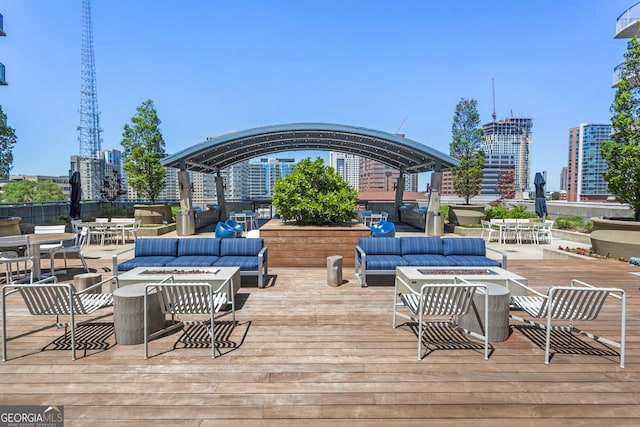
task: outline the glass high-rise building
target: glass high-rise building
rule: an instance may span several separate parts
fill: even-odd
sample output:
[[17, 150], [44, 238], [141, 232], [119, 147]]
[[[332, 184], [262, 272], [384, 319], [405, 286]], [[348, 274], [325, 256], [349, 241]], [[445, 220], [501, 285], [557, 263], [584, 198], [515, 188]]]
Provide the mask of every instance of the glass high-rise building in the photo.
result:
[[486, 136], [483, 145], [483, 149], [487, 157], [498, 155], [509, 155], [513, 156], [515, 172], [515, 187], [517, 192], [523, 192], [529, 190], [530, 163], [529, 144], [531, 143], [532, 123], [532, 119], [526, 118], [504, 118], [482, 125]]
[[612, 128], [611, 124], [591, 124], [583, 123], [576, 127], [569, 129], [567, 179], [567, 200], [571, 202], [605, 200], [612, 194], [608, 191], [608, 186], [602, 175], [607, 169], [607, 163], [600, 153], [600, 143], [610, 139]]

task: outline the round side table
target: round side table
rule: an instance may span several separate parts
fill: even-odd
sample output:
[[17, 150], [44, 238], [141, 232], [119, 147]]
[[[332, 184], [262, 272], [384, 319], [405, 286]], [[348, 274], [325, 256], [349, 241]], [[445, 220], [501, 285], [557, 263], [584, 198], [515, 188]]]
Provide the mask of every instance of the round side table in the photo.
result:
[[[488, 338], [490, 342], [501, 342], [507, 339], [510, 331], [509, 326], [509, 314], [510, 292], [505, 286], [489, 283], [482, 283], [487, 286], [488, 298]], [[484, 321], [484, 295], [480, 289], [474, 295], [473, 300], [475, 307], [472, 305], [468, 313], [459, 317], [458, 324], [463, 328], [481, 334], [482, 330], [480, 321]]]
[[[117, 343], [126, 345], [135, 344], [140, 344], [144, 342], [144, 301], [145, 287], [148, 283], [140, 283], [121, 287], [113, 291], [114, 308], [113, 313], [115, 335]], [[149, 334], [159, 331], [165, 327], [165, 316], [162, 311], [156, 296], [156, 290], [151, 290], [148, 294], [147, 315]]]

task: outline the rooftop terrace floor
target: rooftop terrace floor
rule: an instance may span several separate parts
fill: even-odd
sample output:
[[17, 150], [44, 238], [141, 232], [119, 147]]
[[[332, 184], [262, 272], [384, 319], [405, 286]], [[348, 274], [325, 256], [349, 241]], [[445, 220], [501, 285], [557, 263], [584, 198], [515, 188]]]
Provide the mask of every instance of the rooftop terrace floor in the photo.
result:
[[[628, 292], [626, 368], [621, 369], [616, 353], [586, 338], [555, 337], [555, 352], [550, 365], [545, 365], [543, 336], [512, 321], [510, 337], [505, 342], [493, 343], [489, 360], [484, 361], [481, 349], [466, 345], [436, 348], [421, 361], [416, 358], [417, 337], [408, 326], [392, 329], [393, 282], [360, 288], [350, 268], [342, 272], [348, 282], [339, 287], [326, 286], [326, 269], [270, 269], [269, 287], [259, 290], [249, 277], [238, 294], [237, 326], [231, 330], [227, 316], [218, 325], [222, 355], [212, 360], [210, 347], [202, 341], [205, 331], [192, 327], [190, 340], [181, 331], [151, 342], [151, 359], [143, 360], [143, 345], [119, 345], [114, 342], [112, 309], [104, 309], [105, 317], [82, 329], [82, 336], [94, 343], [97, 349], [78, 352], [79, 360], [71, 361], [69, 348], [61, 339], [65, 330], [52, 328], [8, 343], [10, 361], [0, 364], [0, 404], [5, 405], [64, 405], [66, 425], [118, 426], [147, 425], [203, 426], [236, 425], [496, 425], [636, 425], [640, 416], [640, 278], [628, 272], [640, 272], [640, 268], [614, 260], [547, 260], [538, 255], [542, 250], [529, 245], [521, 251], [512, 244], [508, 269], [529, 279], [529, 284], [541, 289], [576, 278], [598, 286], [622, 287]], [[9, 336], [39, 327], [50, 321], [28, 315], [20, 297], [9, 298]], [[597, 321], [584, 325], [586, 330], [617, 338], [619, 313], [612, 303]], [[111, 268], [111, 255], [124, 246], [91, 246], [86, 250], [90, 267], [107, 277], [104, 268]], [[70, 260], [70, 275], [82, 272], [78, 260]]]

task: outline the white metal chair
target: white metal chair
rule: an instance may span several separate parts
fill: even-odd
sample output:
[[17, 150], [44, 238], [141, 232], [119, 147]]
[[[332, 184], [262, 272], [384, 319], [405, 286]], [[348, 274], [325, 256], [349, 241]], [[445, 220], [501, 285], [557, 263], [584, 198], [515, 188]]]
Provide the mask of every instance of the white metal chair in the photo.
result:
[[380, 213], [371, 213], [368, 218], [365, 218], [365, 225], [370, 226], [379, 222], [383, 220], [383, 215]]
[[[66, 225], [54, 225], [50, 226], [40, 225], [36, 225], [34, 229], [34, 234], [46, 234], [65, 233]], [[60, 241], [59, 243], [49, 243], [40, 245], [40, 256], [44, 255], [49, 256], [51, 250], [57, 248], [63, 247], [64, 242]], [[51, 267], [53, 270], [53, 261]]]
[[[0, 246], [3, 250], [0, 254], [0, 264], [5, 264], [5, 270], [6, 284], [17, 283], [23, 281], [33, 282], [33, 256], [31, 256], [29, 239], [28, 235], [18, 235], [16, 236], [6, 236], [0, 237]], [[20, 265], [21, 261], [25, 266], [24, 270], [25, 275], [20, 277]], [[14, 277], [14, 265], [15, 269], [16, 277]]]
[[76, 236], [76, 240], [72, 246], [57, 246], [51, 249], [49, 253], [51, 260], [51, 276], [55, 275], [54, 265], [55, 255], [63, 253], [65, 269], [67, 268], [67, 258], [66, 254], [70, 253], [74, 253], [78, 255], [86, 272], [90, 272], [83, 254], [82, 249], [87, 242], [89, 237], [89, 227], [82, 227], [80, 234]]
[[[173, 329], [180, 328], [184, 325], [193, 325], [208, 324], [212, 345], [212, 358], [215, 358], [216, 345], [215, 341], [215, 319], [231, 313], [234, 326], [235, 324], [235, 298], [232, 291], [229, 296], [223, 289], [233, 289], [229, 279], [215, 289], [210, 283], [173, 283], [172, 276], [159, 283], [145, 285], [144, 306], [144, 358], [148, 359], [148, 341], [153, 338], [164, 334]], [[150, 335], [148, 330], [147, 309], [150, 298], [157, 298], [163, 314], [171, 314], [172, 320], [170, 326]], [[187, 321], [180, 319], [180, 315], [190, 315], [193, 314], [206, 314], [210, 316], [208, 320], [195, 320]], [[220, 312], [222, 308], [230, 303], [230, 310], [216, 317], [214, 315]], [[175, 317], [178, 317], [178, 323], [174, 322]], [[149, 293], [154, 290], [156, 291], [155, 295]]]
[[243, 226], [243, 230], [248, 230], [248, 219], [246, 214], [244, 213], [235, 213], [235, 215], [231, 218], [235, 221]]
[[552, 231], [553, 226], [554, 222], [553, 220], [545, 220], [540, 226], [537, 231], [537, 238], [538, 242], [543, 241], [546, 243], [552, 243], [553, 238]]
[[[529, 292], [530, 296], [512, 296], [512, 305], [516, 308], [524, 311], [530, 316], [537, 319], [544, 319], [546, 323], [538, 323], [513, 314], [509, 316], [515, 320], [543, 328], [546, 332], [545, 353], [545, 365], [550, 363], [550, 343], [552, 329], [565, 330], [571, 333], [575, 332], [620, 349], [620, 368], [624, 367], [625, 334], [626, 324], [626, 295], [624, 290], [619, 288], [599, 288], [578, 280], [572, 280], [570, 286], [554, 286], [549, 288], [546, 294], [541, 293], [515, 280], [511, 279], [508, 286], [514, 284], [523, 288]], [[597, 318], [609, 296], [621, 301], [621, 319], [620, 342], [615, 341], [592, 334], [574, 327], [574, 321], [591, 321]], [[569, 320], [568, 328], [552, 327], [552, 320]]]
[[[490, 221], [485, 220], [481, 220], [482, 230], [481, 237], [483, 238], [488, 242], [493, 241], [492, 236], [495, 233], [498, 237], [494, 238], [497, 240], [499, 237], [499, 228], [495, 228], [491, 223]], [[486, 238], [485, 236], [486, 233]]]
[[[54, 275], [38, 282], [19, 285], [15, 284], [2, 286], [2, 360], [7, 361], [7, 341], [28, 335], [54, 326], [58, 327], [65, 327], [65, 335], [68, 326], [70, 330], [72, 360], [76, 360], [76, 327], [95, 319], [90, 319], [80, 322], [76, 321], [76, 315], [89, 315], [98, 310], [113, 305], [112, 294], [94, 293], [94, 289], [100, 289], [106, 283], [110, 283], [114, 280], [118, 286], [117, 277], [112, 277], [95, 284], [81, 291], [76, 291], [72, 284], [58, 283]], [[31, 315], [39, 316], [55, 316], [56, 320], [54, 324], [12, 337], [7, 337], [6, 329], [7, 321], [7, 309], [6, 303], [7, 297], [18, 292], [22, 297]], [[69, 316], [69, 322], [60, 322], [60, 316]]]
[[506, 243], [507, 241], [511, 241], [515, 243], [521, 243], [520, 235], [518, 225], [518, 220], [514, 218], [505, 218], [503, 227], [502, 238], [503, 239], [502, 243]]
[[[484, 341], [484, 359], [488, 361], [488, 330], [480, 334], [462, 328], [456, 324], [457, 317], [467, 313], [472, 310], [474, 294], [478, 291], [484, 291], [484, 319], [479, 319], [481, 325], [488, 325], [488, 301], [486, 285], [482, 284], [469, 283], [461, 279], [456, 281], [461, 283], [426, 284], [421, 287], [419, 292], [414, 289], [400, 277], [396, 275], [393, 314], [393, 327], [396, 328], [396, 317], [404, 318], [418, 323], [418, 360], [422, 360], [422, 343], [424, 333], [427, 327], [434, 325], [442, 325], [444, 322], [427, 322], [425, 318], [430, 316], [449, 317], [449, 321], [444, 323], [450, 327], [456, 327], [473, 337]], [[405, 306], [411, 314], [402, 313], [397, 310]]]
[[141, 225], [141, 220], [137, 219], [134, 219], [134, 220], [131, 224], [124, 227], [125, 239], [125, 243], [128, 239], [127, 236], [131, 235], [131, 240], [136, 241], [137, 239], [137, 234], [139, 229]]

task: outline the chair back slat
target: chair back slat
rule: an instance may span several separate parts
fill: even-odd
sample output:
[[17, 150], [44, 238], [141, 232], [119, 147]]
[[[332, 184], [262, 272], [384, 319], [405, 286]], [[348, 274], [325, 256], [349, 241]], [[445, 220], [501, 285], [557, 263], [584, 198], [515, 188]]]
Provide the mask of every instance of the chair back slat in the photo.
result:
[[424, 304], [422, 313], [432, 315], [442, 315], [451, 316], [464, 314], [468, 312], [472, 298], [475, 293], [476, 288], [472, 286], [447, 286], [432, 285], [423, 287]]
[[210, 285], [202, 283], [181, 283], [177, 284], [160, 284], [156, 286], [161, 308], [164, 313], [177, 314], [207, 314], [211, 312], [211, 306], [212, 288]]
[[595, 289], [557, 288], [550, 292], [550, 297], [552, 300], [552, 305], [551, 312], [552, 318], [558, 319], [581, 320], [594, 320], [598, 315], [609, 293], [607, 290]]
[[69, 304], [69, 295], [68, 288], [59, 286], [35, 286], [21, 287], [19, 292], [22, 296], [29, 311], [33, 315], [65, 315], [70, 313]]

